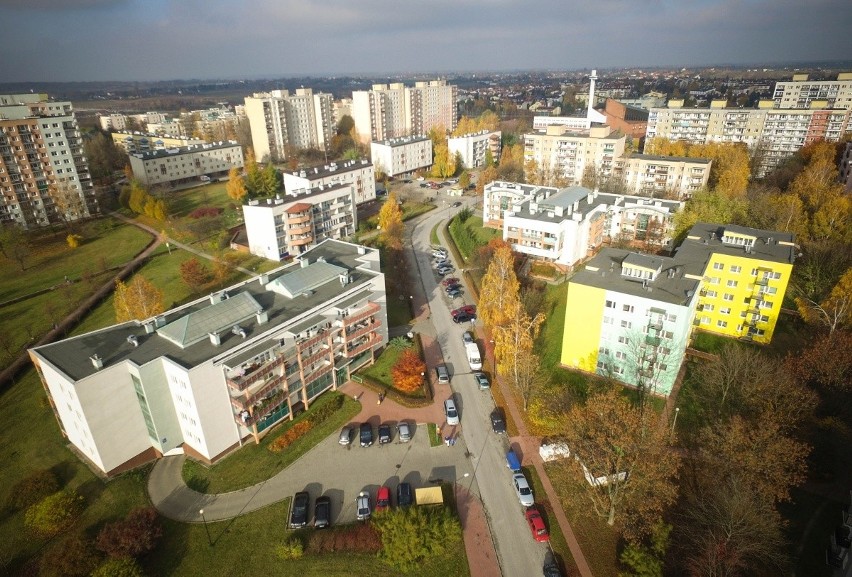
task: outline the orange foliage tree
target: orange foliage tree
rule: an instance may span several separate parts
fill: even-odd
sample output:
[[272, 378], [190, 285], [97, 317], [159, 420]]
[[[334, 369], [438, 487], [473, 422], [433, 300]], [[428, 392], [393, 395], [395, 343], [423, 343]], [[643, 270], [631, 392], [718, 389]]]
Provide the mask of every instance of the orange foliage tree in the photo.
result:
[[394, 385], [398, 390], [408, 393], [415, 392], [422, 384], [426, 367], [425, 363], [421, 360], [418, 354], [412, 347], [403, 351], [394, 365], [392, 369], [392, 374]]

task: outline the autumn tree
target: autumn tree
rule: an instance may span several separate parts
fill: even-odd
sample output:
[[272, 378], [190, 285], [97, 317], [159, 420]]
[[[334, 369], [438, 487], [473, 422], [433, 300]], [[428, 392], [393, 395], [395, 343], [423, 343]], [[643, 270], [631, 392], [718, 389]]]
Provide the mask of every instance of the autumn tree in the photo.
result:
[[852, 332], [840, 330], [833, 333], [825, 334], [818, 337], [805, 349], [789, 356], [785, 365], [790, 371], [794, 378], [802, 382], [825, 387], [842, 391], [852, 389]]
[[382, 547], [379, 556], [389, 565], [399, 571], [408, 574], [413, 572], [428, 559], [439, 558], [450, 548], [462, 540], [462, 529], [457, 517], [446, 507], [410, 507], [392, 509], [381, 515], [377, 515], [372, 522], [381, 536]]
[[502, 376], [506, 377], [510, 385], [522, 398], [524, 411], [528, 409], [529, 402], [532, 395], [543, 380], [538, 356], [534, 352], [534, 343], [540, 328], [546, 317], [540, 313], [533, 318], [528, 315], [520, 299], [516, 298], [506, 303], [505, 322], [495, 327], [495, 342], [494, 353], [497, 365], [497, 372]]
[[131, 557], [135, 558], [147, 554], [155, 549], [162, 535], [162, 529], [157, 512], [151, 507], [141, 507], [130, 511], [125, 518], [108, 524], [103, 527], [97, 537], [96, 545], [99, 550], [114, 558]]
[[[670, 428], [662, 416], [653, 411], [643, 411], [636, 406], [615, 387], [609, 387], [591, 395], [584, 404], [576, 404], [565, 417], [562, 435], [574, 458], [559, 461], [555, 468], [555, 481], [573, 482], [581, 491], [594, 512], [612, 527], [618, 523], [628, 538], [635, 539], [649, 533], [666, 508], [673, 504], [677, 496], [677, 480], [680, 461], [679, 454], [673, 449]], [[597, 482], [603, 476], [607, 481]]]
[[30, 255], [31, 251], [31, 245], [29, 235], [27, 232], [13, 225], [2, 225], [0, 228], [0, 249], [6, 258], [9, 258], [17, 262], [21, 271], [26, 269], [26, 262]]
[[280, 175], [274, 166], [270, 161], [261, 172], [259, 180], [260, 187], [260, 191], [263, 196], [272, 196], [280, 192], [282, 185], [282, 181]]
[[160, 314], [165, 310], [163, 292], [158, 289], [144, 277], [137, 273], [127, 285], [121, 281], [116, 281], [116, 289], [114, 295], [114, 306], [116, 313], [116, 322], [120, 323], [132, 320], [144, 320]]
[[136, 560], [129, 558], [112, 558], [107, 560], [99, 566], [91, 573], [91, 577], [144, 577], [144, 573]]
[[234, 167], [229, 170], [229, 179], [226, 188], [227, 193], [230, 198], [237, 202], [241, 202], [248, 192], [243, 178], [238, 168]]
[[261, 170], [258, 166], [253, 149], [249, 148], [245, 155], [244, 167], [246, 175], [244, 180], [247, 191], [249, 197], [254, 197], [262, 195], [262, 191], [263, 187]]
[[466, 190], [470, 184], [471, 177], [468, 171], [464, 170], [459, 178], [459, 186], [464, 190]]
[[496, 167], [492, 164], [486, 164], [486, 167], [481, 171], [477, 180], [475, 192], [481, 196], [484, 192], [484, 187], [488, 184], [498, 179], [498, 172]]
[[403, 230], [402, 211], [397, 200], [396, 192], [390, 192], [386, 200], [379, 211], [378, 222], [382, 241], [386, 247], [397, 250], [401, 249], [403, 238]]
[[487, 327], [493, 330], [511, 320], [510, 313], [515, 310], [514, 306], [519, 300], [519, 293], [520, 285], [514, 269], [514, 256], [509, 246], [502, 246], [495, 251], [482, 280], [480, 298], [478, 308], [478, 315]]
[[46, 552], [42, 559], [39, 577], [89, 577], [92, 571], [96, 569], [100, 561], [91, 541], [79, 534], [73, 534]]
[[695, 192], [683, 210], [675, 215], [675, 238], [681, 238], [696, 222], [708, 222], [732, 224], [737, 224], [742, 221], [747, 211], [747, 202], [741, 198], [732, 198], [707, 190]]
[[212, 275], [209, 269], [202, 264], [197, 258], [193, 257], [180, 264], [180, 274], [183, 281], [193, 293], [197, 292], [212, 279]]
[[413, 348], [407, 348], [402, 351], [399, 356], [391, 371], [395, 388], [407, 393], [411, 393], [417, 391], [422, 385], [426, 368], [425, 364]]
[[831, 334], [837, 329], [849, 325], [852, 320], [852, 268], [849, 268], [833, 288], [827, 298], [820, 303], [802, 294], [794, 298], [798, 309], [804, 320], [810, 324], [819, 325], [827, 328]]
[[84, 198], [80, 190], [73, 188], [71, 183], [64, 179], [60, 179], [54, 184], [48, 186], [48, 194], [53, 202], [54, 206], [54, 216], [70, 231], [76, 231], [76, 221], [85, 216], [87, 212]]

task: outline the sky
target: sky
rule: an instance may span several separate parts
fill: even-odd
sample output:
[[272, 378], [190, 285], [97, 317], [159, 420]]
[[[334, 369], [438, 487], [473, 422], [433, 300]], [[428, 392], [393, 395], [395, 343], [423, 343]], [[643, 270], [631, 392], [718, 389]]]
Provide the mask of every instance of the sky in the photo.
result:
[[586, 68], [696, 66], [727, 64], [770, 64], [852, 59], [852, 0], [0, 0], [0, 82], [276, 78], [284, 76], [379, 75], [520, 70], [570, 70]]

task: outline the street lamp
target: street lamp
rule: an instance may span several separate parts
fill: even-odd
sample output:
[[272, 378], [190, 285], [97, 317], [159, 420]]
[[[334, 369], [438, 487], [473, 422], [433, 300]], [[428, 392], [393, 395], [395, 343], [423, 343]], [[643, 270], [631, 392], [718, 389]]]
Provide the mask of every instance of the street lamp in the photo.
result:
[[676, 423], [679, 413], [679, 407], [675, 407], [675, 414], [673, 419], [671, 431], [671, 435], [675, 434], [674, 433]]
[[204, 515], [204, 510], [200, 508], [199, 513], [201, 515], [202, 519], [205, 529], [208, 541], [209, 546], [213, 547], [213, 542], [207, 525], [205, 516]]

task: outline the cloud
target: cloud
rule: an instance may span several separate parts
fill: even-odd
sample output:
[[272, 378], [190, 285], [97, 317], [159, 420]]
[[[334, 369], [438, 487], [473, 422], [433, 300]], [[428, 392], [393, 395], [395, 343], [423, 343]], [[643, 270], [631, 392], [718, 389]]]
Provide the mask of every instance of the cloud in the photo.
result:
[[129, 0], [0, 0], [0, 8], [8, 8], [13, 10], [28, 11], [72, 11], [82, 9], [99, 8], [105, 6], [126, 4]]

